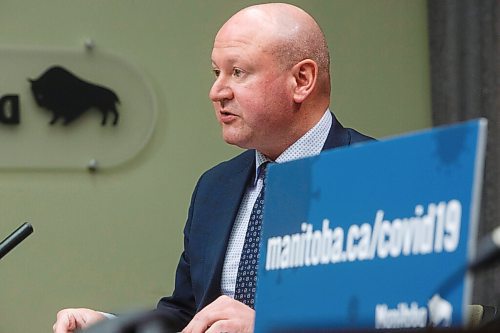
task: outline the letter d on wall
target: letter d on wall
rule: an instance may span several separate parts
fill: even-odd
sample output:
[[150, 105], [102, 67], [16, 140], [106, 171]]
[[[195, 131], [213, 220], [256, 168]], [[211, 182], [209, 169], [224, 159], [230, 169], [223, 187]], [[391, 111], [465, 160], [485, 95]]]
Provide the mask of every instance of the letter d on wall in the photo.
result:
[[12, 125], [16, 125], [20, 123], [19, 100], [19, 95], [6, 95], [0, 98], [0, 123]]

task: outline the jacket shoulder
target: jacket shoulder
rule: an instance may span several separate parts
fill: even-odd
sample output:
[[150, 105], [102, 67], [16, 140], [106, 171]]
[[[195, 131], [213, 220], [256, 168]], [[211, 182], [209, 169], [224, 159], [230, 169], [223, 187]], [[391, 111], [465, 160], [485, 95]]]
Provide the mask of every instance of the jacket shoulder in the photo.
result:
[[351, 128], [346, 128], [346, 129], [349, 134], [350, 140], [350, 144], [366, 141], [371, 141], [376, 139], [361, 133]]
[[375, 140], [371, 137], [363, 134], [351, 128], [347, 128], [342, 126], [342, 125], [332, 113], [332, 124], [328, 136], [324, 145], [323, 149], [331, 149], [346, 146], [364, 141]]

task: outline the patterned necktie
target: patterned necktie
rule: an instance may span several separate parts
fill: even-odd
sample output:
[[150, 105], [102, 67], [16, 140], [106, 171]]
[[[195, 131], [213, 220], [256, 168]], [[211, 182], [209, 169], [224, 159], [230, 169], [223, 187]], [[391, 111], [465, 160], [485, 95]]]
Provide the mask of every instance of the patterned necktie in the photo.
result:
[[263, 211], [264, 195], [266, 171], [268, 162], [266, 162], [260, 166], [261, 170], [259, 174], [263, 181], [263, 187], [257, 198], [252, 210], [248, 225], [241, 256], [237, 274], [234, 299], [242, 302], [248, 306], [254, 309], [254, 300], [257, 278], [257, 268], [259, 257], [259, 248]]

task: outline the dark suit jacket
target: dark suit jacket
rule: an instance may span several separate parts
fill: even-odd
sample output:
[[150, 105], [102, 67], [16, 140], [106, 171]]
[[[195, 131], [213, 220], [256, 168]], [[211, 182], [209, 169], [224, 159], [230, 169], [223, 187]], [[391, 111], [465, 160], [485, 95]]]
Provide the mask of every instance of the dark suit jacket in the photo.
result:
[[[174, 294], [170, 297], [163, 297], [158, 304], [158, 310], [165, 314], [173, 322], [176, 329], [181, 330], [191, 319], [195, 313], [221, 295], [220, 289], [222, 269], [226, 251], [233, 224], [248, 182], [253, 178], [255, 167], [255, 150], [248, 150], [228, 161], [222, 163], [204, 173], [199, 180], [192, 196], [187, 222], [184, 231], [184, 251], [181, 256], [177, 269]], [[326, 141], [322, 150], [344, 146], [372, 139], [352, 129], [344, 128], [333, 116], [333, 122]]]

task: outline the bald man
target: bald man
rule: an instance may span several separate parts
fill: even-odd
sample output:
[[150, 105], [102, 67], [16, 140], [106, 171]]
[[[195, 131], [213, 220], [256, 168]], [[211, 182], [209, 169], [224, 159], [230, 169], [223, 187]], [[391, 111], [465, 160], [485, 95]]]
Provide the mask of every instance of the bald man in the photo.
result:
[[[329, 110], [330, 94], [329, 53], [323, 33], [313, 18], [301, 9], [287, 4], [266, 4], [246, 8], [237, 13], [224, 24], [216, 36], [212, 53], [212, 64], [215, 80], [209, 94], [214, 106], [216, 116], [221, 126], [223, 138], [227, 143], [246, 149], [242, 154], [209, 170], [199, 179], [192, 197], [184, 233], [184, 249], [177, 267], [175, 289], [172, 296], [161, 298], [156, 309], [175, 323], [176, 328], [186, 333], [211, 332], [253, 332], [255, 312], [253, 308], [253, 291], [243, 295], [236, 291], [242, 251], [253, 206], [263, 186], [261, 171], [267, 162], [280, 163], [319, 154], [321, 151], [372, 139], [340, 124]], [[69, 332], [104, 318], [104, 314], [88, 309], [67, 309], [59, 312], [53, 330], [58, 333]]]

